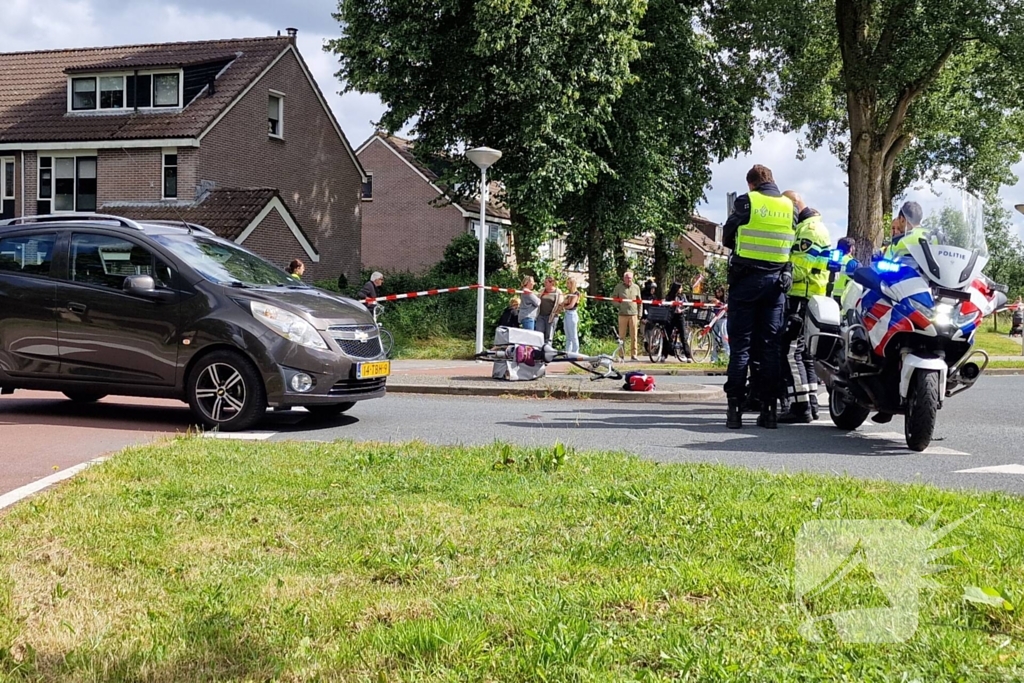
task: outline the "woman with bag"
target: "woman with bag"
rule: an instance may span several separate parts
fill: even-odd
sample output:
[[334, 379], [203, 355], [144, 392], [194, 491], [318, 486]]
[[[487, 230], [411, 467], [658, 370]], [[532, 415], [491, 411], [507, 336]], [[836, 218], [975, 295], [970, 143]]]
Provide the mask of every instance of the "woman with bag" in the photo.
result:
[[552, 277], [546, 277], [544, 283], [544, 287], [540, 299], [536, 329], [544, 333], [546, 341], [551, 342], [556, 328], [563, 298], [562, 292], [558, 288]]

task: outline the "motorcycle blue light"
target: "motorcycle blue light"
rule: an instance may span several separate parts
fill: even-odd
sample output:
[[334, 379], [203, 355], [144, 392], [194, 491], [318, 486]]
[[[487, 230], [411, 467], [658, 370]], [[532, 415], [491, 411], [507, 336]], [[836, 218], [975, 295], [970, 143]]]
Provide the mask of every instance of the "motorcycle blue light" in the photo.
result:
[[829, 259], [834, 262], [841, 262], [843, 253], [841, 249], [832, 249], [830, 253]]
[[901, 269], [902, 265], [896, 262], [884, 259], [882, 259], [875, 264], [878, 271], [881, 272], [888, 272], [892, 273], [897, 272]]

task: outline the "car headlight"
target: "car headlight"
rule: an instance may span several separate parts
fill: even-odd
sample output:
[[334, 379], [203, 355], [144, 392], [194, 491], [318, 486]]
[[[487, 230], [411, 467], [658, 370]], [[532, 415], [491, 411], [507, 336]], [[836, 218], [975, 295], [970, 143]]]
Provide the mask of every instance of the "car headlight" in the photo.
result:
[[293, 342], [307, 347], [322, 350], [328, 350], [327, 344], [312, 324], [300, 317], [278, 307], [260, 302], [250, 301], [249, 304], [252, 315], [258, 320], [276, 333]]

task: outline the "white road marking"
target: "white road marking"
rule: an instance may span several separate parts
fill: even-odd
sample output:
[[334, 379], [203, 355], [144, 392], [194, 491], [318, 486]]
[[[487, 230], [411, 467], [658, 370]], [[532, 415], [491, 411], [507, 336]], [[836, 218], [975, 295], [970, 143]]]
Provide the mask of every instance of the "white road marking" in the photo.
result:
[[956, 473], [986, 473], [1009, 474], [1024, 474], [1024, 465], [1018, 464], [1010, 464], [1006, 465], [985, 467], [970, 469], [956, 471]]
[[260, 441], [268, 439], [278, 433], [276, 432], [229, 432], [225, 433], [221, 432], [203, 432], [202, 437], [207, 438], [233, 440], [237, 440]]
[[104, 461], [107, 457], [101, 457], [76, 465], [48, 476], [9, 492], [0, 496], [0, 510], [8, 507], [59, 482], [70, 478], [89, 467]]

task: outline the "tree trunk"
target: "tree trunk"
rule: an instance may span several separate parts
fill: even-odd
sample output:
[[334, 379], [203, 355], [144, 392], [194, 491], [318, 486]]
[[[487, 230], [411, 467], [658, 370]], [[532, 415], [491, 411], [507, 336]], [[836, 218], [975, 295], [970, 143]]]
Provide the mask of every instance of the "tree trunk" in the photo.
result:
[[856, 241], [858, 259], [862, 262], [869, 260], [871, 255], [881, 244], [883, 232], [883, 194], [887, 185], [884, 170], [884, 154], [874, 136], [866, 131], [855, 132], [851, 131], [853, 144], [849, 160], [849, 225], [847, 234]]
[[606, 295], [603, 291], [602, 275], [604, 270], [605, 254], [601, 229], [596, 221], [592, 221], [587, 229], [588, 235], [587, 254], [589, 294], [600, 296]]
[[614, 250], [617, 274], [620, 278], [626, 271], [630, 270], [629, 262], [626, 254], [624, 245], [621, 239], [617, 241]]
[[671, 246], [669, 237], [663, 233], [656, 231], [654, 235], [654, 253], [653, 274], [654, 280], [657, 284], [660, 299], [667, 294], [669, 284], [668, 279], [668, 270]]
[[530, 227], [521, 213], [511, 210], [510, 215], [517, 269], [525, 274], [530, 269], [524, 269], [524, 265], [533, 261], [535, 254], [535, 239]]

